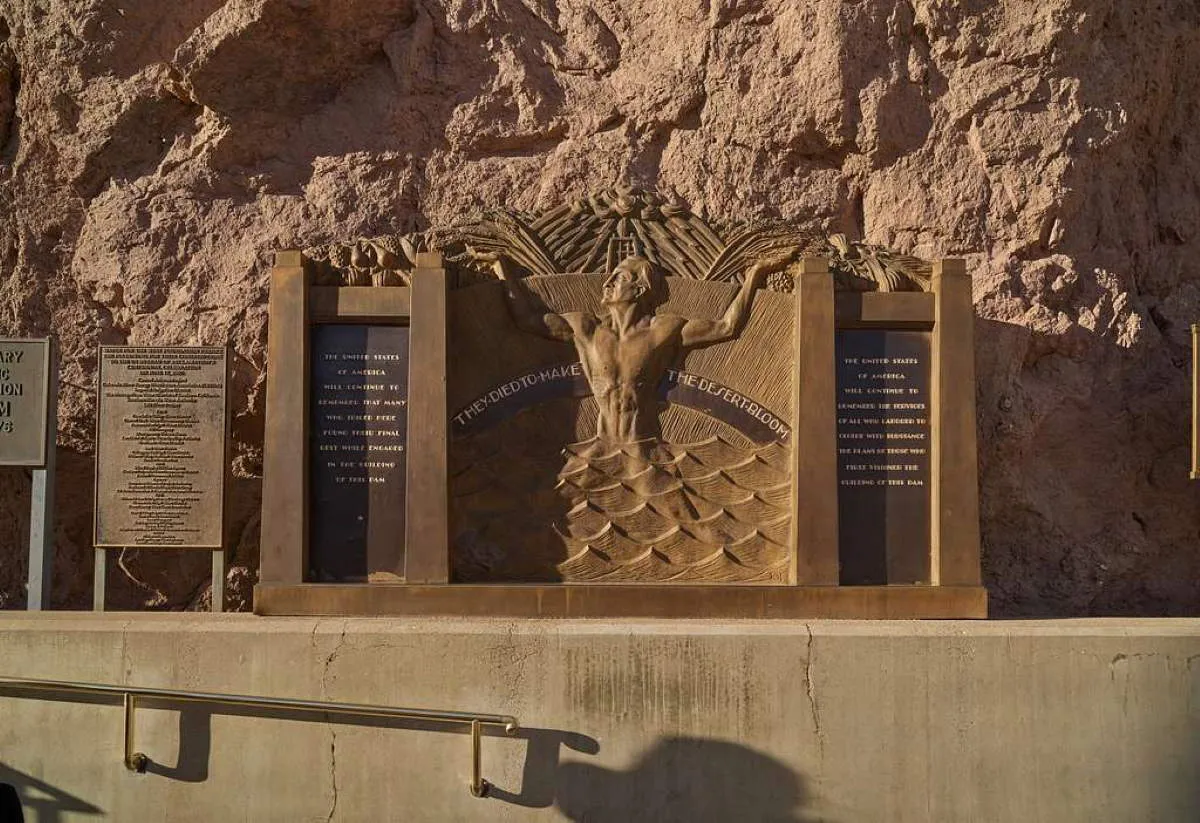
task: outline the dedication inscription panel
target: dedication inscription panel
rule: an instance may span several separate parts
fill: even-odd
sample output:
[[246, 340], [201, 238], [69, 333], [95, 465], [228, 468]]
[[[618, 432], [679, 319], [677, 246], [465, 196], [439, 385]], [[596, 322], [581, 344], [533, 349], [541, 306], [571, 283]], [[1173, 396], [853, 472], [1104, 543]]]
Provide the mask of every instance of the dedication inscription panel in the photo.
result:
[[97, 437], [95, 546], [219, 549], [223, 546], [223, 510], [226, 467], [227, 416], [226, 411], [227, 349], [220, 347], [155, 347], [101, 346], [100, 355]]
[[50, 344], [48, 340], [0, 339], [0, 466], [44, 467], [46, 463], [47, 450]]
[[408, 327], [334, 324], [314, 326], [311, 332], [310, 427], [310, 500], [309, 580], [319, 582], [346, 581], [397, 581], [404, 576], [404, 554], [409, 338]]
[[930, 427], [929, 423], [930, 345], [927, 331], [839, 330], [835, 341], [837, 408], [839, 548], [842, 584], [906, 584], [928, 582], [930, 533]]

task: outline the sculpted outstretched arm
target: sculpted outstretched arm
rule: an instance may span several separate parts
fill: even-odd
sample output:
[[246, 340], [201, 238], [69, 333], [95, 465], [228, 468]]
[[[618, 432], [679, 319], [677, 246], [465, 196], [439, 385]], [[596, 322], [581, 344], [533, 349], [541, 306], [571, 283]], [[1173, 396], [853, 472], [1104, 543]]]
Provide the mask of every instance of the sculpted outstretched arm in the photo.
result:
[[[512, 277], [507, 270], [503, 258], [489, 255], [493, 270], [503, 284], [510, 312], [516, 325], [524, 331], [559, 341], [571, 341], [574, 332], [572, 325], [565, 315], [545, 311], [519, 277]], [[484, 260], [482, 255], [476, 256]]]
[[748, 268], [744, 275], [741, 287], [719, 320], [687, 320], [681, 330], [682, 346], [687, 347], [696, 347], [709, 345], [731, 339], [738, 334], [748, 317], [754, 291], [767, 273], [779, 270], [787, 261], [787, 257], [757, 262]]

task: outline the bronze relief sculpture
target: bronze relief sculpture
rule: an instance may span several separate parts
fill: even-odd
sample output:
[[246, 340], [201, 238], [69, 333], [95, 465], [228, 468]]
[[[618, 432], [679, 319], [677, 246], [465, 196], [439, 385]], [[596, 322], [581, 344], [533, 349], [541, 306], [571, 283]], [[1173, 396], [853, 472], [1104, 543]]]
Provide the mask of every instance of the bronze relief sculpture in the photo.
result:
[[[494, 215], [464, 231], [461, 250], [447, 259], [476, 270], [467, 283], [489, 273], [501, 284], [511, 320], [522, 332], [572, 345], [586, 389], [579, 413], [589, 415], [580, 428], [591, 436], [563, 444], [556, 472], [544, 461], [539, 469], [548, 487], [529, 482], [519, 510], [495, 506], [494, 486], [524, 484], [524, 454], [505, 454], [484, 482], [488, 458], [463, 466], [452, 489], [456, 524], [457, 574], [464, 580], [531, 576], [581, 582], [675, 581], [780, 582], [788, 569], [788, 448], [779, 441], [757, 442], [718, 424], [671, 427], [672, 404], [663, 402], [668, 373], [677, 376], [693, 352], [734, 341], [745, 329], [757, 289], [772, 277], [781, 286], [789, 260], [804, 247], [804, 236], [786, 225], [742, 231], [733, 244], [723, 244], [705, 223], [682, 207], [648, 194], [608, 191], [531, 219], [514, 214]], [[550, 308], [522, 275], [530, 275], [544, 289], [598, 268], [599, 294], [568, 309]], [[686, 296], [693, 282], [705, 296], [699, 312], [664, 306], [669, 295]], [[497, 441], [522, 440], [520, 421], [513, 421]]]
[[[575, 363], [560, 355], [555, 368], [578, 375], [569, 397], [521, 407], [493, 427], [461, 434], [451, 442], [451, 551], [455, 578], [463, 581], [554, 580], [585, 582], [785, 582], [790, 553], [790, 446], [783, 435], [766, 439], [720, 416], [720, 402], [682, 405], [667, 376], [707, 389], [709, 401], [722, 392], [736, 404], [790, 420], [786, 390], [792, 329], [790, 261], [805, 253], [827, 256], [840, 288], [860, 291], [920, 290], [926, 286], [928, 266], [921, 261], [836, 235], [827, 238], [780, 221], [716, 227], [675, 196], [617, 188], [596, 192], [534, 215], [502, 210], [452, 228], [317, 247], [306, 252], [321, 282], [345, 285], [408, 285], [420, 251], [440, 250], [450, 277], [452, 306], [461, 301], [466, 332], [499, 335], [498, 348], [515, 352], [507, 359], [488, 350], [489, 366], [464, 365], [493, 375], [492, 395], [523, 368], [522, 352], [568, 351], [506, 337], [499, 324], [573, 348]], [[474, 291], [501, 290], [507, 318]], [[746, 332], [752, 309], [762, 302], [763, 319]]]
[[[458, 225], [279, 252], [272, 272], [270, 386], [272, 416], [264, 456], [263, 578], [256, 591], [256, 610], [273, 613], [480, 613], [575, 616], [950, 617], [986, 615], [986, 593], [979, 585], [971, 278], [962, 259], [928, 262], [876, 245], [782, 221], [728, 222], [693, 209], [672, 194], [609, 188], [537, 211], [498, 210]], [[369, 335], [354, 356], [377, 355], [377, 331], [407, 325], [409, 398], [404, 478], [372, 485], [359, 512], [378, 525], [402, 505], [404, 532], [382, 526], [351, 551], [401, 577], [403, 585], [317, 585], [308, 527], [293, 513], [313, 511], [306, 466], [339, 432], [313, 431], [310, 356], [329, 353], [315, 343], [314, 327], [346, 323]], [[315, 451], [297, 455], [293, 444], [306, 438]], [[351, 519], [356, 509], [321, 514]]]

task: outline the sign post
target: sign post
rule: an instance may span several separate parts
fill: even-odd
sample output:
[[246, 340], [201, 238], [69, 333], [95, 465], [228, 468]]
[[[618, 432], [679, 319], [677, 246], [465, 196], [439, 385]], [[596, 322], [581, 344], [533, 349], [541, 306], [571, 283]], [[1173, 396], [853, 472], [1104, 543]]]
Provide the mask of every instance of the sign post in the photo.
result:
[[42, 610], [49, 607], [54, 556], [54, 512], [55, 492], [58, 371], [51, 344], [47, 346], [46, 414], [42, 418], [46, 423], [45, 439], [46, 443], [44, 464], [42, 468], [34, 468], [32, 475], [30, 529], [30, 546], [27, 597], [27, 610]]

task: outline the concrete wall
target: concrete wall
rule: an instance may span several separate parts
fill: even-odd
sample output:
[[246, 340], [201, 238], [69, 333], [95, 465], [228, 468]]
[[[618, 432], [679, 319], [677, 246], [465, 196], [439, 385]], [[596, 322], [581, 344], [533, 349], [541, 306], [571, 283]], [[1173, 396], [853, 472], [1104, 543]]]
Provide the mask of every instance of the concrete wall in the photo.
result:
[[588, 820], [781, 821], [1192, 821], [1200, 819], [1200, 620], [891, 623], [833, 622], [518, 622], [475, 620], [266, 619], [250, 616], [21, 614], [0, 615], [0, 674], [226, 692], [512, 713], [526, 726], [516, 738], [490, 737], [484, 740], [484, 775], [498, 787], [486, 800], [468, 794], [469, 738], [460, 731], [263, 717], [200, 708], [138, 710], [138, 747], [154, 761], [145, 776], [126, 772], [121, 763], [122, 712], [117, 705], [0, 696], [0, 781], [17, 786], [29, 820], [310, 821]]

